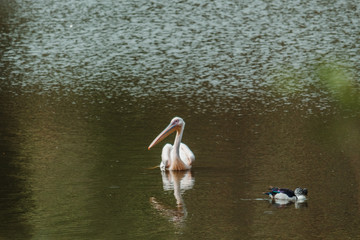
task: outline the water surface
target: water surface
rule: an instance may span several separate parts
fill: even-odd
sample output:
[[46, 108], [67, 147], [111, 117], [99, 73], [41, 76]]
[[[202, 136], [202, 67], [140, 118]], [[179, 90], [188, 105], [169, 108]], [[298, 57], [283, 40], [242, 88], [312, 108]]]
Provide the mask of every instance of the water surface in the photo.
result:
[[[200, 1], [174, 1], [170, 2], [142, 1], [68, 1], [59, 2], [39, 1], [1, 1], [0, 34], [0, 154], [1, 158], [0, 231], [3, 238], [38, 239], [115, 239], [267, 239], [340, 239], [360, 237], [359, 112], [358, 78], [359, 74], [359, 4], [346, 1], [316, 1], [311, 3], [274, 1], [215, 1], [207, 3]], [[183, 140], [197, 156], [193, 169], [185, 173], [162, 173], [152, 166], [159, 165], [162, 143], [148, 152], [147, 147], [174, 116], [180, 116], [187, 122]], [[271, 185], [293, 188], [300, 186], [309, 188], [309, 198], [306, 204], [275, 205], [268, 201], [262, 193]]]

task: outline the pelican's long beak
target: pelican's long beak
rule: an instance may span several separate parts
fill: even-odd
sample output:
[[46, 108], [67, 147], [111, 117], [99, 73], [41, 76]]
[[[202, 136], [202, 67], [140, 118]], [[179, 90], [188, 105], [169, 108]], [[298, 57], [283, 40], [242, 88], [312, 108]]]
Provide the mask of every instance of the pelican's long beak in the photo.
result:
[[156, 137], [150, 145], [149, 144], [148, 150], [160, 142], [173, 132], [176, 130], [176, 126], [178, 125], [170, 123], [160, 134]]

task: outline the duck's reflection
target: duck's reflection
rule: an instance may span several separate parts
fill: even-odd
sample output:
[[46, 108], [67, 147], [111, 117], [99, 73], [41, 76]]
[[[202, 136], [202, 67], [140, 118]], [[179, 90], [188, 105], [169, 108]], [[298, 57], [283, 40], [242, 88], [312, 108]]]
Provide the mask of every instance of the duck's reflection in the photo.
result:
[[176, 200], [176, 206], [175, 208], [167, 206], [163, 204], [154, 197], [150, 197], [150, 202], [153, 208], [157, 210], [159, 214], [163, 216], [176, 225], [181, 226], [184, 222], [187, 216], [187, 212], [185, 204], [182, 196], [185, 191], [193, 188], [195, 181], [190, 170], [186, 171], [161, 171], [162, 177], [163, 187], [164, 191], [174, 191], [174, 196]]
[[303, 208], [307, 208], [308, 206], [307, 201], [305, 200], [291, 201], [283, 199], [269, 199], [269, 202], [273, 207], [278, 208], [286, 208], [294, 204], [295, 208], [298, 209]]

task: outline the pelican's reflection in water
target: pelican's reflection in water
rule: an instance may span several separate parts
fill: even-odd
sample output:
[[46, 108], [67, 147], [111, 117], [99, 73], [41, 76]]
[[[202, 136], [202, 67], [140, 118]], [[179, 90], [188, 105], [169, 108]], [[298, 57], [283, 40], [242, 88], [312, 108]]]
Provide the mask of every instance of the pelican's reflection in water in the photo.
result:
[[151, 197], [150, 200], [152, 207], [158, 211], [158, 213], [166, 218], [171, 222], [172, 222], [177, 226], [182, 226], [187, 216], [187, 212], [185, 204], [182, 195], [185, 191], [193, 188], [195, 180], [192, 175], [190, 170], [186, 171], [161, 171], [164, 191], [174, 191], [174, 195], [176, 200], [176, 206], [175, 208], [167, 206], [163, 204], [154, 197]]

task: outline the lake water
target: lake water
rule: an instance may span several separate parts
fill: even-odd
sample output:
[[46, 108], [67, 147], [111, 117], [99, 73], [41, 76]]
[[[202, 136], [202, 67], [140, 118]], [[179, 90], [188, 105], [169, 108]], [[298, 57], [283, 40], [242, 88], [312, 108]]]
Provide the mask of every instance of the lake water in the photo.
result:
[[[360, 96], [359, 92], [360, 58], [360, 4], [346, 0], [328, 1], [231, 1], [217, 0], [208, 2], [193, 0], [159, 1], [72, 1], [0, 1], [0, 181], [0, 235], [2, 239], [310, 239], [360, 239]], [[174, 116], [181, 116], [186, 123], [183, 140], [197, 156], [191, 172], [162, 172], [153, 166], [160, 164], [163, 142], [149, 151], [147, 147]], [[309, 190], [308, 200], [302, 204], [279, 205], [268, 201], [263, 193], [270, 185], [290, 188], [305, 187]]]

